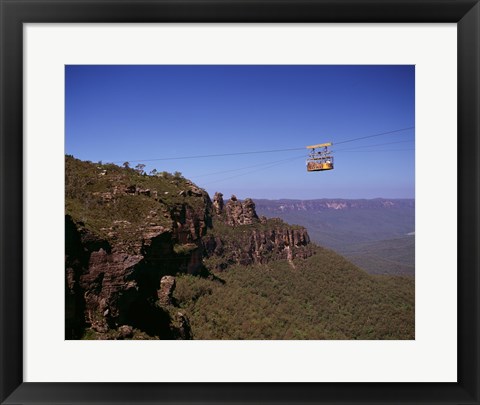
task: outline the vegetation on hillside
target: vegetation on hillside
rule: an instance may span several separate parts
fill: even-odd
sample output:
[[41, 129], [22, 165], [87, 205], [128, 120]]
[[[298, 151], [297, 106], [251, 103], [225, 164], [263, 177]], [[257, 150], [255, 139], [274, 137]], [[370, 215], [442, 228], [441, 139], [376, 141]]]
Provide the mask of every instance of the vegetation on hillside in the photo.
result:
[[306, 227], [312, 240], [320, 245], [334, 250], [371, 274], [396, 274], [413, 276], [415, 272], [415, 237], [406, 235], [415, 230], [415, 205], [402, 204], [386, 208], [371, 207], [316, 210], [312, 209], [300, 210], [288, 210], [284, 212], [268, 210], [268, 206], [275, 207], [276, 201], [261, 200], [261, 204], [257, 208], [258, 214], [279, 216], [286, 222], [299, 224]]
[[306, 260], [295, 260], [295, 270], [285, 261], [272, 262], [265, 265], [241, 266], [237, 265], [224, 272], [214, 273], [216, 277], [209, 279], [188, 275], [177, 276], [176, 300], [189, 317], [194, 339], [410, 339], [414, 339], [414, 282], [412, 278], [393, 276], [375, 276], [367, 274], [328, 249], [317, 248], [317, 253]]
[[143, 228], [151, 222], [154, 213], [156, 224], [167, 228], [171, 226], [171, 220], [169, 214], [177, 205], [186, 203], [199, 210], [204, 208], [202, 198], [195, 198], [185, 191], [191, 188], [193, 184], [178, 172], [172, 174], [155, 170], [148, 174], [143, 171], [143, 167], [130, 168], [126, 161], [123, 167], [112, 164], [93, 163], [79, 160], [67, 155], [65, 159], [65, 213], [71, 216], [74, 221], [82, 223], [97, 235], [110, 240], [109, 231], [112, 227], [117, 237], [133, 242], [140, 237]]
[[367, 242], [345, 246], [341, 253], [349, 260], [356, 265], [372, 274], [396, 274], [415, 276], [415, 235], [409, 235], [401, 238], [397, 238], [377, 241]]

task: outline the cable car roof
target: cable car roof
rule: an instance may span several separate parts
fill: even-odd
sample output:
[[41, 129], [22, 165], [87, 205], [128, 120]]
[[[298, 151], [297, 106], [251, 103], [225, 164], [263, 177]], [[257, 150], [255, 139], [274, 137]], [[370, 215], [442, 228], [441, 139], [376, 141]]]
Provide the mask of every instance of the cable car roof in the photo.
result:
[[330, 142], [326, 143], [320, 144], [308, 146], [305, 148], [309, 149], [313, 149], [318, 148], [331, 146], [333, 144]]

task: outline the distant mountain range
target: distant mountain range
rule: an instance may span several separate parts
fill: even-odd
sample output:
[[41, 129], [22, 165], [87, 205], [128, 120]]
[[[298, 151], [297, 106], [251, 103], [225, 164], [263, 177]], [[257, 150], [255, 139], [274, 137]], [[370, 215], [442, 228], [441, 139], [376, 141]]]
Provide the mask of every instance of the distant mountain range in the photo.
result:
[[266, 199], [255, 199], [257, 211], [274, 212], [279, 213], [283, 212], [302, 211], [314, 211], [337, 210], [366, 209], [398, 209], [400, 208], [415, 209], [415, 199], [392, 199], [376, 198], [374, 199], [319, 199], [307, 200], [285, 199], [272, 200]]
[[415, 199], [388, 199], [378, 198], [376, 199], [335, 199], [291, 200], [285, 199], [277, 200], [255, 199], [256, 209], [259, 215], [263, 215], [267, 217], [278, 217], [289, 223], [301, 225], [306, 227], [312, 240], [321, 245], [335, 250], [366, 271], [377, 274], [398, 274], [413, 275], [415, 270]]

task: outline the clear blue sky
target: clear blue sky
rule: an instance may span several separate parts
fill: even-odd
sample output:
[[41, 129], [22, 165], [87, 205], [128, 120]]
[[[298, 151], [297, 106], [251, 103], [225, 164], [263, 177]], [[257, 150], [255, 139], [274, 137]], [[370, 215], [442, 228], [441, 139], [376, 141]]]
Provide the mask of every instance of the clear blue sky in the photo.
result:
[[[66, 92], [66, 153], [83, 160], [121, 163], [129, 161], [133, 167], [142, 160], [297, 148], [301, 150], [204, 158], [145, 161], [147, 172], [154, 168], [160, 171], [179, 172], [212, 194], [220, 190], [227, 198], [234, 193], [237, 197], [310, 199], [321, 198], [414, 198], [414, 129], [337, 145], [342, 141], [415, 126], [415, 66], [221, 66], [96, 66], [70, 65], [65, 68]], [[335, 169], [331, 171], [306, 173], [306, 145], [332, 141], [335, 155]]]

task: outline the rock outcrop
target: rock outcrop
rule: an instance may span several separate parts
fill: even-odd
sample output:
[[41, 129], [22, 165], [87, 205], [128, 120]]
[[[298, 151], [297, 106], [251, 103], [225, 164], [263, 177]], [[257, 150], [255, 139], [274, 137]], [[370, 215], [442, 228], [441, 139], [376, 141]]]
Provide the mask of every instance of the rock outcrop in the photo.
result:
[[258, 221], [259, 220], [255, 210], [255, 205], [253, 201], [249, 198], [245, 199], [243, 202], [238, 200], [236, 196], [232, 195], [229, 201], [226, 203], [225, 208], [226, 223], [231, 226], [242, 225], [248, 225]]
[[[65, 218], [66, 249], [65, 253], [66, 339], [80, 338], [88, 328], [99, 338], [134, 338], [138, 330], [152, 337], [167, 339], [180, 338], [188, 335], [185, 325], [182, 332], [176, 329], [176, 316], [169, 313], [170, 309], [162, 307], [173, 303], [174, 275], [178, 273], [200, 273], [203, 268], [203, 249], [202, 238], [211, 224], [211, 202], [207, 193], [186, 179], [172, 176], [160, 179], [145, 179], [156, 188], [144, 186], [144, 177], [135, 175], [125, 169], [113, 168], [101, 176], [87, 176], [90, 169], [94, 174], [97, 169], [90, 164], [70, 158], [66, 160], [67, 214]], [[102, 190], [88, 193], [89, 185]], [[89, 207], [86, 211], [77, 211], [82, 206]], [[174, 194], [175, 190], [182, 191], [182, 195]], [[126, 333], [127, 326], [133, 330]], [[168, 191], [160, 189], [163, 185]], [[81, 177], [85, 172], [85, 181]]]
[[213, 204], [216, 223], [220, 223], [236, 229], [232, 231], [218, 230], [219, 226], [215, 227], [203, 238], [204, 254], [207, 258], [215, 258], [214, 262], [217, 269], [226, 269], [228, 265], [236, 263], [244, 265], [259, 263], [266, 263], [272, 260], [285, 259], [291, 261], [296, 258], [305, 258], [313, 255], [313, 250], [310, 245], [310, 238], [305, 228], [297, 226], [291, 226], [278, 219], [268, 219], [264, 217], [259, 218], [256, 212], [255, 203], [249, 197], [240, 202], [234, 194], [227, 203], [223, 204], [222, 193], [216, 193]]
[[276, 226], [271, 222], [268, 227], [257, 229], [250, 229], [240, 233], [236, 234], [234, 238], [228, 238], [212, 235], [207, 235], [204, 239], [205, 256], [216, 258], [215, 265], [217, 269], [224, 270], [231, 264], [252, 265], [250, 264], [266, 263], [273, 260], [278, 260], [282, 259], [291, 260], [299, 258], [307, 258], [313, 254], [314, 250], [310, 244], [310, 238], [305, 228], [297, 227], [293, 228], [280, 221], [276, 220]]
[[175, 335], [173, 336], [177, 339], [188, 340], [193, 338], [191, 330], [190, 322], [188, 318], [185, 314], [181, 312], [177, 312], [174, 317]]
[[172, 305], [172, 298], [173, 292], [175, 288], [175, 277], [171, 276], [163, 276], [160, 282], [160, 288], [157, 293], [158, 293], [158, 297], [160, 305]]
[[[194, 240], [202, 235], [198, 227], [193, 227], [193, 234], [187, 237], [184, 232], [189, 226], [178, 225], [174, 231], [159, 231], [145, 230], [150, 237], [139, 242], [132, 242], [136, 254], [126, 250], [123, 243], [116, 246], [100, 238], [67, 216], [66, 221], [66, 338], [79, 338], [86, 327], [98, 333], [106, 333], [124, 325], [130, 325], [149, 334], [164, 339], [188, 335], [171, 329], [173, 321], [165, 309], [150, 304], [157, 299], [160, 305], [171, 305], [176, 279], [170, 275], [179, 272], [197, 272], [202, 265], [202, 244], [199, 238], [194, 250], [180, 254], [175, 254], [174, 247], [179, 237]], [[123, 339], [128, 337], [123, 333]]]
[[223, 211], [224, 207], [224, 205], [223, 194], [219, 192], [216, 192], [213, 199], [213, 203], [214, 213], [217, 215], [221, 215]]
[[252, 199], [248, 198], [243, 201], [242, 205], [243, 213], [243, 224], [246, 225], [253, 224], [254, 222], [258, 222], [259, 220], [258, 216], [255, 210], [255, 205]]
[[65, 333], [66, 339], [79, 339], [89, 330], [98, 339], [131, 339], [142, 338], [185, 339], [192, 338], [188, 316], [177, 309], [173, 295], [175, 288], [175, 275], [183, 273], [200, 274], [205, 271], [204, 259], [217, 258], [217, 268], [226, 268], [229, 264], [238, 263], [246, 265], [280, 259], [293, 259], [311, 256], [308, 234], [304, 228], [290, 226], [279, 220], [258, 219], [254, 203], [250, 198], [240, 201], [233, 195], [225, 205], [222, 193], [215, 193], [213, 204], [206, 192], [179, 175], [146, 176], [109, 164], [107, 169], [68, 157], [66, 161], [66, 198], [67, 212], [65, 216], [65, 308], [66, 314]]

